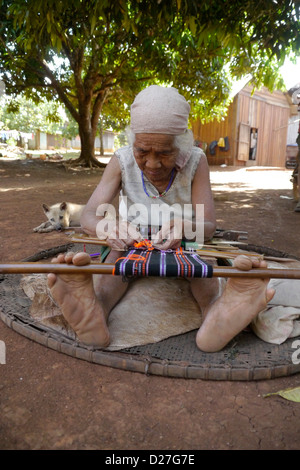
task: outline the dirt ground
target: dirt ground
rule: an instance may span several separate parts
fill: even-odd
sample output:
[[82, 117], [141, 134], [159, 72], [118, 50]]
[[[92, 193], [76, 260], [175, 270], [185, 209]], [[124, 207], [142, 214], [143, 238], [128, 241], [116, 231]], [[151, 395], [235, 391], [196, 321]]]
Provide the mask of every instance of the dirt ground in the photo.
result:
[[[18, 334], [0, 322], [0, 339], [6, 343], [6, 364], [0, 365], [0, 449], [5, 450], [143, 450], [205, 450], [214, 449], [285, 450], [298, 449], [300, 444], [300, 405], [277, 396], [263, 398], [264, 394], [300, 385], [299, 374], [272, 380], [246, 382], [212, 381], [158, 377], [101, 366], [76, 359], [42, 346]], [[45, 219], [40, 205], [44, 202], [50, 204], [63, 200], [85, 204], [102, 175], [100, 170], [66, 171], [61, 164], [40, 161], [0, 159], [0, 189], [1, 197], [0, 228], [0, 261], [18, 261], [41, 250], [66, 243], [66, 236], [61, 233], [38, 234], [31, 230]], [[241, 169], [212, 167], [211, 174], [219, 228], [247, 231], [249, 243], [271, 247], [300, 257], [299, 235], [300, 213], [295, 213], [290, 180], [291, 170], [279, 169]]]

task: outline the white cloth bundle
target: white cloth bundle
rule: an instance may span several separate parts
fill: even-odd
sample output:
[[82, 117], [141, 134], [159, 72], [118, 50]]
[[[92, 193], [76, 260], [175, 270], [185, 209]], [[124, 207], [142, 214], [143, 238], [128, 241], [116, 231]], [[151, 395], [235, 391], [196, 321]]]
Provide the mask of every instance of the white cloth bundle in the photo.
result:
[[[268, 304], [267, 308], [260, 312], [251, 325], [253, 331], [258, 337], [267, 342], [275, 344], [281, 344], [289, 338], [295, 337], [300, 335], [300, 280], [282, 279], [271, 279], [268, 286], [270, 288], [274, 288], [276, 292], [273, 298]], [[283, 268], [284, 266], [272, 263], [274, 267], [279, 267]]]

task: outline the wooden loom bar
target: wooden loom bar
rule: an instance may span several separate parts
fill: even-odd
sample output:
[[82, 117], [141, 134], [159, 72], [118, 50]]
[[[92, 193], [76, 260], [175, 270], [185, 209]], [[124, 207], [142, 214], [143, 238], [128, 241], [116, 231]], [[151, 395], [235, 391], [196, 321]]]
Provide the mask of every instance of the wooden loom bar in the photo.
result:
[[[66, 264], [53, 263], [37, 263], [23, 262], [21, 263], [10, 263], [0, 264], [0, 274], [19, 274], [42, 273], [69, 274], [113, 274], [114, 264], [98, 263], [93, 263], [83, 266], [78, 266]], [[213, 277], [226, 277], [230, 278], [234, 277], [253, 278], [270, 278], [293, 279], [300, 279], [300, 269], [290, 268], [259, 268], [246, 271], [239, 270], [233, 267], [213, 267]]]
[[[206, 257], [213, 257], [221, 259], [233, 259], [241, 254], [246, 254], [250, 257], [255, 257], [259, 259], [263, 259], [265, 257], [262, 255], [257, 253], [245, 252], [241, 253], [238, 249], [236, 251], [216, 251], [222, 248], [224, 250], [229, 246], [223, 247], [218, 247], [214, 249], [213, 246], [207, 246], [207, 250], [205, 245], [203, 245], [203, 248], [194, 250], [201, 256]], [[85, 238], [87, 239], [81, 238], [72, 238], [70, 241], [74, 243], [89, 244], [105, 246], [108, 246], [105, 240], [102, 240], [94, 238]], [[190, 253], [190, 250], [183, 250], [184, 253]], [[119, 251], [124, 251], [123, 249]], [[234, 247], [229, 247], [232, 248]]]
[[70, 242], [75, 243], [88, 244], [99, 245], [108, 246], [107, 242], [98, 238], [94, 238], [90, 237], [88, 238], [72, 238], [71, 237]]
[[[102, 240], [98, 238], [89, 237], [83, 238], [85, 237], [71, 237], [70, 239], [70, 243], [74, 243], [87, 244], [97, 245], [108, 246], [106, 240]], [[215, 250], [228, 250], [228, 246], [231, 250], [238, 250], [238, 246], [233, 246], [233, 242], [229, 242], [232, 244], [224, 244], [224, 241], [222, 245], [220, 242], [217, 244], [209, 244], [199, 245], [199, 247], [195, 249], [197, 250], [195, 251], [202, 251], [202, 249]], [[242, 244], [240, 245], [244, 245], [246, 244]]]

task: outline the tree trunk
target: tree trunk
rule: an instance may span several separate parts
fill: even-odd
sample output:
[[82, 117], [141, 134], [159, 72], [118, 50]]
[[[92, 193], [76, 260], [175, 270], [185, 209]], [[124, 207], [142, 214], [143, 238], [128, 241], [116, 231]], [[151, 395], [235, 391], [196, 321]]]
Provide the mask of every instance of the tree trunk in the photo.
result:
[[99, 133], [100, 149], [100, 155], [103, 156], [104, 154], [103, 136], [103, 130], [102, 119], [100, 115], [99, 122]]
[[95, 157], [95, 141], [96, 129], [93, 129], [91, 125], [85, 125], [88, 119], [89, 118], [80, 119], [79, 126], [79, 132], [81, 143], [81, 152], [79, 158], [74, 163], [86, 167], [105, 167], [106, 165], [98, 161]]

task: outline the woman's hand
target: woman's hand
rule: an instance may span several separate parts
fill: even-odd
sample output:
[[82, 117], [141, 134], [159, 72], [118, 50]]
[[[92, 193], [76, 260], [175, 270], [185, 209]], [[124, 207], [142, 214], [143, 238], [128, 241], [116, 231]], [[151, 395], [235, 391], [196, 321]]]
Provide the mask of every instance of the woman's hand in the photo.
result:
[[136, 226], [127, 222], [116, 219], [114, 220], [110, 220], [106, 230], [102, 235], [97, 232], [98, 237], [106, 240], [107, 245], [111, 247], [111, 249], [118, 250], [126, 250], [129, 246], [133, 246], [135, 242], [141, 241], [142, 237]]
[[161, 229], [152, 239], [152, 243], [154, 247], [160, 250], [175, 249], [180, 247], [183, 235], [183, 222], [181, 218], [176, 218], [171, 220], [167, 223], [163, 225]]

